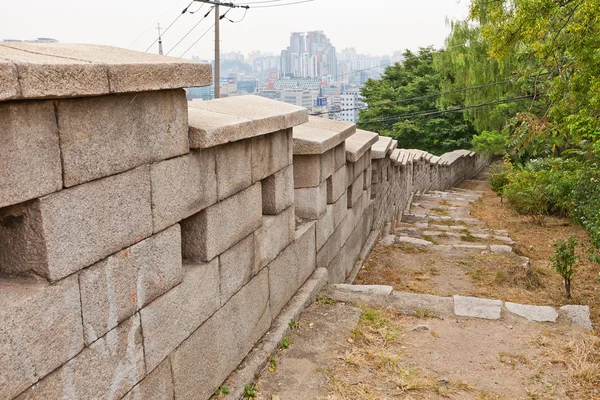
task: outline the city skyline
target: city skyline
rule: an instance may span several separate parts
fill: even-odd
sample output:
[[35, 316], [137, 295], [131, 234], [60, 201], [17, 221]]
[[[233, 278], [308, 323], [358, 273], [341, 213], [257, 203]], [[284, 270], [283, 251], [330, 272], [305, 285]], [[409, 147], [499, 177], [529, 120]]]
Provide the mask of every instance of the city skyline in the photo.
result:
[[[323, 30], [338, 49], [355, 47], [358, 52], [375, 56], [390, 55], [395, 50], [433, 45], [441, 48], [449, 29], [445, 23], [446, 19], [462, 19], [467, 15], [468, 1], [442, 0], [429, 0], [404, 4], [389, 0], [383, 0], [374, 7], [364, 6], [360, 3], [343, 0], [316, 0], [312, 2], [282, 7], [258, 8], [270, 4], [258, 4], [244, 15], [243, 10], [233, 10], [226, 16], [233, 21], [243, 21], [233, 24], [226, 19], [221, 20], [221, 48], [223, 52], [240, 51], [247, 54], [254, 50], [277, 54], [288, 45], [289, 33]], [[83, 2], [72, 0], [57, 0], [51, 3], [41, 0], [33, 0], [26, 3], [14, 3], [9, 7], [3, 6], [0, 15], [0, 39], [33, 39], [39, 37], [50, 37], [65, 43], [89, 43], [110, 45], [142, 51], [158, 52], [158, 45], [149, 46], [157, 37], [156, 24], [159, 20], [165, 30], [191, 1], [185, 0], [133, 0], [126, 2], [111, 0], [100, 2]], [[212, 13], [176, 47], [172, 49], [205, 14], [209, 7], [197, 3], [189, 9], [197, 14], [185, 13], [163, 37], [165, 53], [178, 57], [206, 32], [205, 36], [184, 57], [189, 58], [194, 55], [202, 59], [213, 59]], [[27, 24], [19, 23], [22, 14], [28, 16]]]

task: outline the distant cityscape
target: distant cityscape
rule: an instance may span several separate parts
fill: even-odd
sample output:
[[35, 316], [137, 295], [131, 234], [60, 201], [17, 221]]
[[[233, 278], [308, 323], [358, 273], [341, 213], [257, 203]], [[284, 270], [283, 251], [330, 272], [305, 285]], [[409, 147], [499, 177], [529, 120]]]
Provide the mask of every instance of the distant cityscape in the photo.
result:
[[[355, 124], [358, 120], [359, 112], [365, 105], [360, 94], [363, 85], [369, 79], [378, 79], [388, 65], [403, 61], [402, 51], [395, 51], [392, 55], [377, 57], [357, 53], [356, 49], [348, 48], [338, 51], [323, 31], [311, 31], [290, 33], [289, 46], [277, 54], [254, 51], [246, 56], [238, 52], [225, 52], [221, 54], [221, 97], [252, 94], [307, 108], [311, 114]], [[193, 102], [214, 99], [214, 86], [187, 89], [188, 100]], [[57, 39], [47, 38], [38, 38], [31, 40], [4, 39], [0, 42], [11, 43], [19, 42], [32, 43], [57, 43]], [[192, 59], [213, 64], [213, 60], [204, 60], [193, 55]]]
[[[344, 49], [339, 53], [323, 31], [290, 33], [290, 45], [278, 55], [254, 51], [246, 57], [238, 52], [221, 53], [221, 97], [253, 94], [307, 108], [310, 113], [327, 118], [353, 123], [357, 122], [360, 108], [365, 107], [360, 94], [362, 86], [369, 79], [378, 79], [388, 65], [403, 60], [402, 51], [395, 51], [391, 56], [375, 57], [359, 53], [353, 48]], [[188, 100], [193, 101], [208, 100], [214, 98], [214, 87], [188, 89]], [[202, 60], [196, 56], [192, 58], [196, 60], [212, 63], [212, 60]]]

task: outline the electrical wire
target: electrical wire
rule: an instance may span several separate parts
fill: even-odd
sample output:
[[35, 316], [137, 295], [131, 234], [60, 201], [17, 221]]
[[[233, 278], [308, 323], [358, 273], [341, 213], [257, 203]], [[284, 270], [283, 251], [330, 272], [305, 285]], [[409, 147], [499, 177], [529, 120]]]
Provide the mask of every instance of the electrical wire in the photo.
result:
[[315, 0], [304, 0], [300, 1], [297, 1], [289, 3], [282, 4], [262, 5], [251, 7], [253, 9], [262, 8], [266, 8], [277, 7], [286, 6], [304, 3], [312, 2]]
[[393, 100], [381, 103], [370, 106], [357, 107], [328, 112], [317, 113], [311, 115], [320, 115], [343, 112], [346, 111], [351, 111], [377, 107], [393, 104], [398, 104], [406, 102], [421, 100], [427, 99], [435, 97], [467, 91], [484, 88], [497, 85], [506, 83], [513, 82], [513, 80], [509, 79], [502, 81], [496, 82], [475, 86], [463, 88], [445, 92], [441, 92], [435, 93], [428, 95], [410, 98], [401, 99], [397, 100]]
[[[142, 32], [134, 41], [129, 44], [128, 48], [130, 48], [143, 36], [152, 28], [154, 27], [154, 23], [151, 25]], [[171, 9], [160, 16], [161, 17], [157, 18], [155, 23], [158, 22], [170, 12], [170, 10], [176, 7], [182, 0], [178, 0]]]
[[167, 55], [168, 55], [186, 38], [192, 33], [201, 22], [209, 16], [212, 11], [213, 11], [214, 7], [211, 7], [209, 11], [182, 37], [166, 54]]
[[229, 18], [225, 18], [226, 12], [222, 18], [224, 18], [231, 22], [232, 23], [239, 23], [243, 21], [245, 19], [248, 9], [245, 9], [243, 17], [239, 20], [238, 21], [234, 21]]
[[539, 93], [534, 95], [528, 95], [495, 101], [480, 104], [476, 105], [466, 106], [452, 109], [442, 110], [431, 110], [423, 112], [407, 114], [404, 115], [374, 120], [362, 121], [356, 122], [359, 124], [369, 124], [383, 122], [387, 122], [398, 121], [409, 118], [415, 117], [432, 116], [445, 114], [447, 113], [463, 111], [465, 110], [506, 103], [515, 102], [521, 100], [534, 98], [539, 95]]
[[[171, 27], [179, 20], [179, 18], [187, 12], [189, 8], [194, 2], [194, 0], [188, 4], [188, 5], [178, 16], [166, 29], [162, 34], [162, 35], [166, 34]], [[153, 47], [152, 46], [160, 39], [158, 38], [154, 40], [154, 42], [144, 51], [147, 52]]]
[[190, 47], [179, 57], [184, 57], [186, 53], [193, 48], [215, 25], [214, 22], [212, 26], [211, 24], [211, 28], [210, 26], [207, 31], [205, 31]]

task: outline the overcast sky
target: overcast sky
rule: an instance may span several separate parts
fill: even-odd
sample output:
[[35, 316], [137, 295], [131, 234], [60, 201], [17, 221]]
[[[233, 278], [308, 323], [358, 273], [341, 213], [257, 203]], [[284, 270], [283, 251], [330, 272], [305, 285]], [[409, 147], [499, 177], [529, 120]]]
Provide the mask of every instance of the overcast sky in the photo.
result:
[[[289, 44], [289, 33], [293, 31], [323, 30], [339, 51], [347, 47], [355, 47], [358, 52], [374, 55], [390, 54], [395, 50], [432, 45], [440, 47], [449, 31], [445, 19], [465, 19], [470, 0], [316, 0], [307, 3], [279, 7], [250, 9], [242, 23], [233, 24], [222, 19], [221, 51], [240, 51], [245, 55], [254, 50], [278, 53]], [[30, 39], [38, 37], [51, 37], [63, 42], [105, 44], [145, 51], [156, 37], [156, 21], [166, 28], [192, 0], [0, 0], [0, 39]], [[169, 51], [210, 8], [206, 5], [196, 15], [184, 14], [164, 37], [165, 52]], [[170, 55], [179, 56], [211, 26], [214, 20], [212, 15], [198, 26]], [[206, 59], [213, 59], [213, 32], [209, 32], [186, 56], [196, 55]], [[228, 17], [236, 21], [243, 17], [244, 11], [237, 9], [229, 12]], [[283, 0], [257, 5], [275, 5], [299, 0]], [[149, 51], [158, 52], [156, 45]], [[189, 9], [197, 10], [199, 3]], [[245, 4], [240, 0], [236, 0], [235, 4]], [[248, 0], [249, 4], [261, 0]]]

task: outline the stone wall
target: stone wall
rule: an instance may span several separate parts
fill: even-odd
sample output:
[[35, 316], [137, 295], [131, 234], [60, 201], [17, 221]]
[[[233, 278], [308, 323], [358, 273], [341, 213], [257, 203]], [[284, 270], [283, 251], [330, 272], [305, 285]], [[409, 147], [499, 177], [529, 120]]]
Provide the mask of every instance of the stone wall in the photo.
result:
[[460, 151], [436, 157], [418, 150], [400, 150], [394, 141], [343, 123], [309, 117], [305, 109], [250, 96], [187, 104], [182, 87], [210, 85], [209, 65], [97, 46], [0, 44], [0, 325], [0, 399], [208, 399], [265, 334], [290, 299], [319, 268], [327, 268], [330, 283], [346, 281], [367, 238], [399, 218], [414, 191], [443, 189], [475, 173], [484, 163], [471, 152]]

